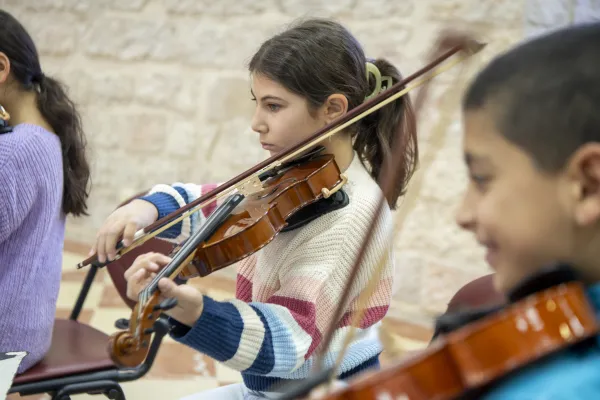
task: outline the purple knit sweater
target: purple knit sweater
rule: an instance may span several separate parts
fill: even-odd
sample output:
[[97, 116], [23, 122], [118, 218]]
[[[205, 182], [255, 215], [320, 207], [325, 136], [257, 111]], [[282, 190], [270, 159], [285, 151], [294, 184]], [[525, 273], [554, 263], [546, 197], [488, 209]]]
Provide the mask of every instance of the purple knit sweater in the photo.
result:
[[0, 134], [0, 352], [25, 351], [30, 352], [23, 360], [18, 373], [22, 372], [41, 360], [50, 347], [61, 275], [65, 219], [62, 209], [63, 177], [61, 147], [60, 142], [56, 135], [36, 125], [20, 124], [10, 133]]

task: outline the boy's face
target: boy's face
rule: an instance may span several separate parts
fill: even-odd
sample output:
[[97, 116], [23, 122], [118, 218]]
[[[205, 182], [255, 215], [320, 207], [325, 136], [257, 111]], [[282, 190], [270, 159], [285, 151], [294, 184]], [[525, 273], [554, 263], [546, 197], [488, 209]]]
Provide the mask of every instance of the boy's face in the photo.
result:
[[504, 138], [496, 129], [488, 111], [482, 110], [467, 111], [464, 116], [464, 151], [470, 179], [467, 191], [457, 215], [457, 222], [465, 229], [472, 231], [479, 242], [487, 249], [486, 260], [495, 271], [495, 287], [504, 293], [514, 287], [518, 282], [542, 267], [565, 260], [572, 250], [573, 226], [570, 209], [568, 180], [561, 174], [552, 175], [544, 173], [535, 167], [534, 162], [525, 152]]

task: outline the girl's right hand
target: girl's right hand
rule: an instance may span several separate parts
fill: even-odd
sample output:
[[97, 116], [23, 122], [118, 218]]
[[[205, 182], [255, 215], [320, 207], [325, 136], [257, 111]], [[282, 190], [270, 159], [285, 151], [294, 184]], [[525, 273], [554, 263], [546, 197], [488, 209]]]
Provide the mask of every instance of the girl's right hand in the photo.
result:
[[158, 212], [155, 206], [151, 203], [145, 200], [135, 199], [129, 203], [115, 210], [105, 221], [99, 231], [96, 238], [96, 242], [90, 251], [89, 256], [96, 254], [99, 262], [112, 261], [116, 258], [116, 245], [121, 238], [125, 247], [132, 243], [135, 233], [139, 230], [155, 222], [158, 218]]

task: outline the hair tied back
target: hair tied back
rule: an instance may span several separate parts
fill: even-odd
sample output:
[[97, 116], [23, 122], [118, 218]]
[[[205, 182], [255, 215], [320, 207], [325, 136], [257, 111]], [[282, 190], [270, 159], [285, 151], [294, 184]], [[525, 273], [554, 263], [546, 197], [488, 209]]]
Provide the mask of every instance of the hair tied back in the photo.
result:
[[[366, 62], [366, 78], [368, 83], [371, 74], [375, 79], [375, 87], [372, 92], [365, 97], [365, 101], [377, 95], [393, 85], [393, 79], [389, 76], [382, 76], [380, 70], [375, 64], [371, 62]], [[385, 82], [385, 85], [382, 83]]]

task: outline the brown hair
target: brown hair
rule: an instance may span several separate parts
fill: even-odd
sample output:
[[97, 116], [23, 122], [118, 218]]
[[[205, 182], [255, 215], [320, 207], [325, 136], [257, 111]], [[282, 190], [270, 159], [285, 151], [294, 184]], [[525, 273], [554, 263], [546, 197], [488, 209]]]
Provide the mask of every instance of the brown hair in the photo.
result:
[[[264, 43], [250, 61], [249, 70], [253, 73], [259, 73], [283, 85], [289, 90], [306, 98], [311, 106], [316, 108], [322, 105], [329, 96], [335, 93], [342, 93], [347, 97], [349, 110], [364, 102], [366, 96], [374, 90], [374, 79], [367, 80], [366, 69], [367, 61], [373, 63], [379, 70], [382, 76], [390, 76], [393, 85], [402, 79], [400, 72], [391, 64], [383, 59], [367, 60], [360, 44], [348, 30], [336, 22], [324, 19], [310, 19], [296, 24], [289, 29], [275, 36]], [[381, 169], [393, 157], [402, 157], [402, 172], [388, 201], [391, 208], [395, 209], [397, 200], [404, 192], [418, 162], [418, 152], [415, 117], [410, 99], [407, 94], [394, 102], [385, 106], [364, 118], [349, 128], [354, 138], [354, 147], [362, 162], [370, 171], [372, 178], [378, 179]], [[395, 137], [405, 143], [402, 154], [390, 154]]]
[[505, 138], [526, 152], [534, 159], [536, 166], [545, 172], [556, 173], [562, 169], [577, 149], [587, 143], [600, 141], [600, 114], [597, 109], [600, 102], [600, 22], [592, 22], [562, 28], [536, 37], [515, 47], [496, 57], [481, 70], [465, 92], [462, 104], [464, 111], [479, 111], [489, 104], [490, 113], [496, 128]]
[[25, 28], [11, 15], [0, 9], [0, 51], [4, 53], [10, 61], [12, 74], [25, 90], [36, 90], [39, 85], [39, 93], [37, 97], [37, 105], [42, 115], [50, 125], [60, 140], [63, 154], [64, 183], [63, 202], [62, 206], [65, 214], [86, 215], [88, 191], [88, 182], [90, 178], [90, 169], [85, 153], [85, 140], [80, 117], [73, 102], [68, 97], [62, 85], [56, 80], [43, 74], [35, 44]]

